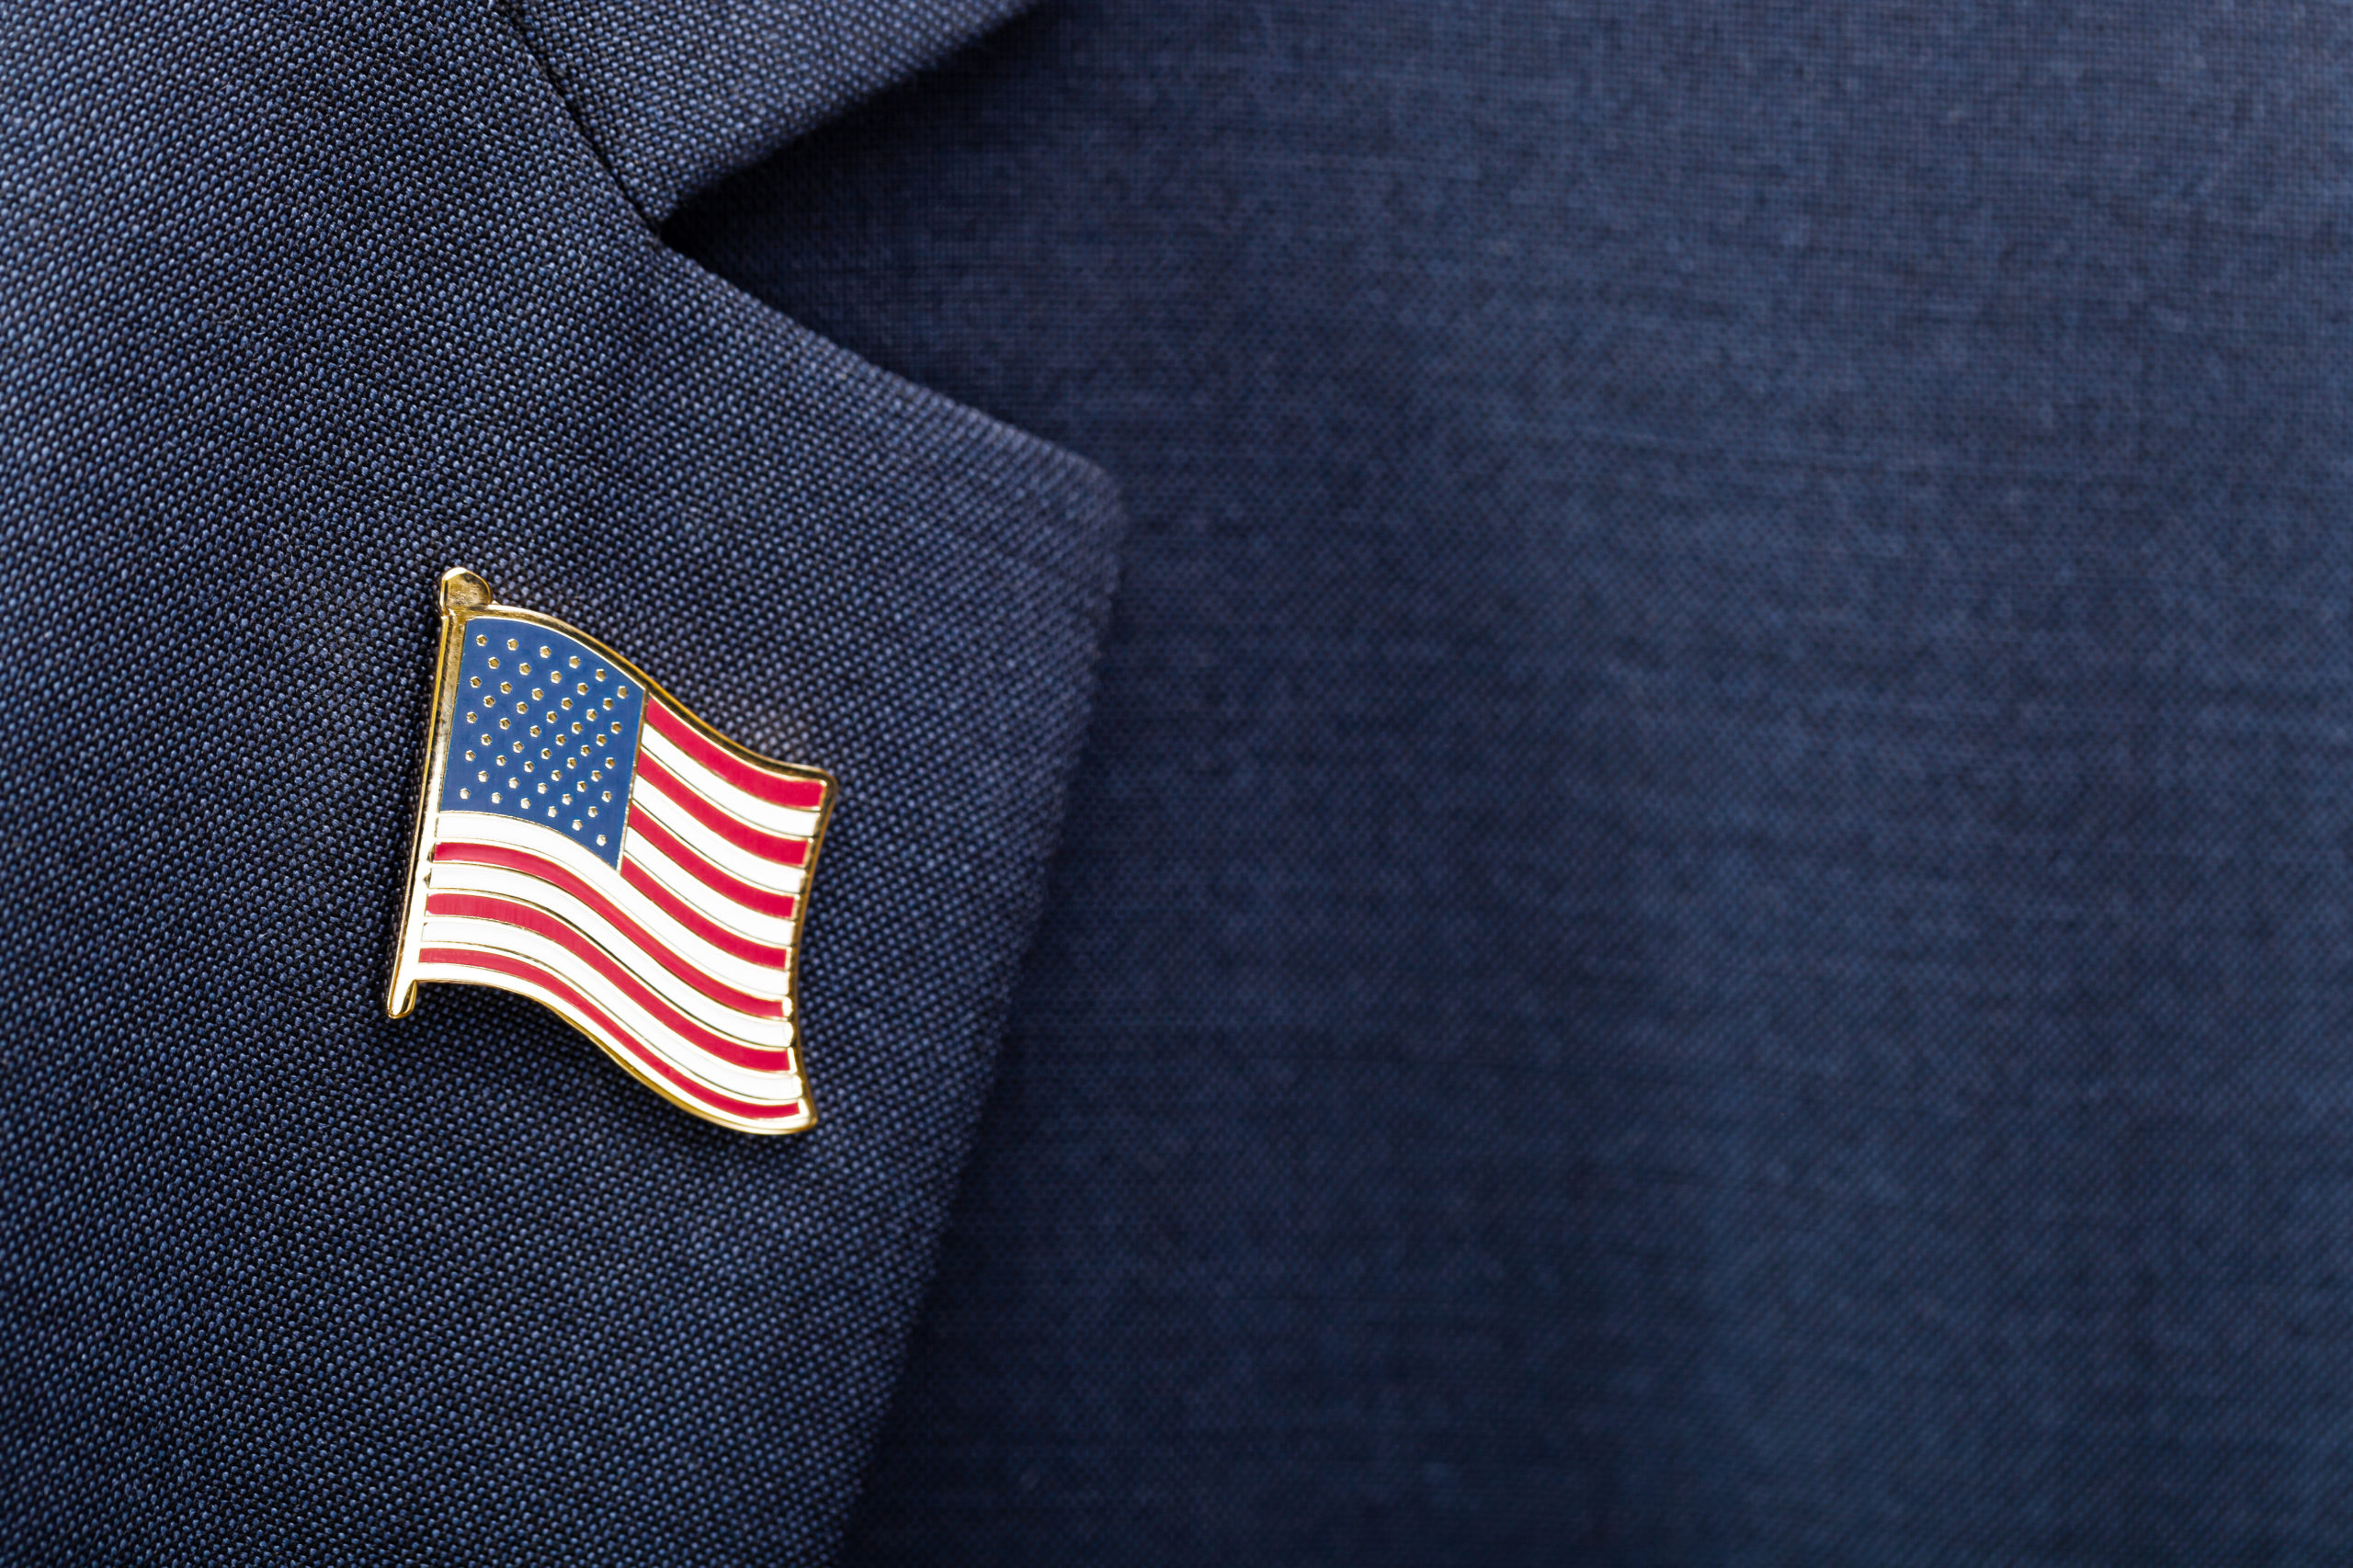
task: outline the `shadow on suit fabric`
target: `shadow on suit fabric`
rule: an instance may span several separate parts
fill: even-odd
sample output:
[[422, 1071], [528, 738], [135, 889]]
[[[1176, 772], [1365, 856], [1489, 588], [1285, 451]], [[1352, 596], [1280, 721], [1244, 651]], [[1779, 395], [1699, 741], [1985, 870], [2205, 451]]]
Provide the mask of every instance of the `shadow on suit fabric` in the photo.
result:
[[2345, 17], [2312, 7], [1578, 5], [1188, 6], [1083, 0], [1051, 6], [689, 207], [670, 238], [817, 332], [1103, 463], [1134, 514], [1096, 719], [1003, 1066], [852, 1538], [852, 1562], [2336, 1562], [2353, 1540], [2353, 338]]

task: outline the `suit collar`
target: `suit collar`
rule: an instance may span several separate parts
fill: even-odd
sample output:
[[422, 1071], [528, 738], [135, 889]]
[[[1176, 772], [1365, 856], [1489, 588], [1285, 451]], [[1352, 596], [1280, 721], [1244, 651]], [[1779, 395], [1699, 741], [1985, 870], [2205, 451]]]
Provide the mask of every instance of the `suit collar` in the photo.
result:
[[759, 159], [865, 97], [931, 64], [962, 43], [1028, 7], [1032, 0], [946, 0], [919, 6], [881, 0], [511, 0], [506, 10], [589, 140], [642, 214], [658, 225], [691, 193]]

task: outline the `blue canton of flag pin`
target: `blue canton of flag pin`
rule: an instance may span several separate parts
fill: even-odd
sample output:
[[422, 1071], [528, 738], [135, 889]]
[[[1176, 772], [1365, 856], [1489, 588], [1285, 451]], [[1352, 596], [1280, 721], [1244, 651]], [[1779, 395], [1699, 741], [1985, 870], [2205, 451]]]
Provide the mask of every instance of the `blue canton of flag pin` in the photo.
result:
[[506, 989], [541, 1003], [590, 1038], [641, 1081], [686, 1110], [730, 1128], [765, 1133], [805, 1131], [815, 1120], [801, 1058], [794, 991], [809, 887], [836, 788], [827, 773], [765, 759], [718, 733], [611, 649], [549, 616], [497, 604], [483, 577], [459, 567], [440, 579], [441, 634], [429, 744], [388, 1013], [405, 1017], [423, 981]]

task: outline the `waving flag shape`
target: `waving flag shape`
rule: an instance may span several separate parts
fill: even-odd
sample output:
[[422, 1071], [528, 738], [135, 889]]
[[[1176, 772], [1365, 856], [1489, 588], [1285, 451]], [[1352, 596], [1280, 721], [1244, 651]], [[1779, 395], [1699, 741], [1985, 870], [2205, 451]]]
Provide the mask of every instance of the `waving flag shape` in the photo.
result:
[[808, 888], [835, 787], [824, 772], [766, 760], [718, 734], [611, 650], [547, 616], [494, 604], [480, 577], [457, 570], [442, 579], [443, 631], [431, 746], [389, 1011], [405, 1015], [420, 981], [490, 985], [534, 998], [564, 1017], [653, 1088], [691, 1112], [747, 1132], [803, 1131], [814, 1120], [800, 1059], [794, 983]]

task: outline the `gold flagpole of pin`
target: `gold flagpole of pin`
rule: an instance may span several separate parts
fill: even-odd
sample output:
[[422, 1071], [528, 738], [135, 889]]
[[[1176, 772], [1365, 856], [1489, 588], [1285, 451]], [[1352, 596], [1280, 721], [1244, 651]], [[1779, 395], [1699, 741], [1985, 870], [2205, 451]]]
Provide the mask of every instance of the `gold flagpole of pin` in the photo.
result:
[[462, 629], [467, 619], [494, 607], [495, 599], [488, 581], [469, 568], [453, 566], [439, 578], [440, 640], [432, 698], [425, 771], [414, 822], [408, 881], [401, 921], [401, 934], [386, 998], [387, 1014], [395, 1018], [405, 1017], [415, 1006], [417, 985], [415, 972], [421, 945], [431, 856], [452, 734], [454, 704], [463, 644]]

